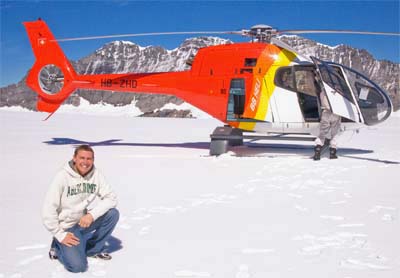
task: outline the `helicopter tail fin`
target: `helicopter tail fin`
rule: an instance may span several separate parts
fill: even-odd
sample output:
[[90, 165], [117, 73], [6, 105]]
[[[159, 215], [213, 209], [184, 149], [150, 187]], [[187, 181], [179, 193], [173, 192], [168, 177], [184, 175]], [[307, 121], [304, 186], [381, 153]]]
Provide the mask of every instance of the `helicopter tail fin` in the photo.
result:
[[28, 86], [38, 94], [37, 109], [45, 112], [54, 113], [67, 98], [73, 93], [76, 88], [73, 82], [76, 78], [77, 74], [63, 52], [47, 25], [43, 20], [39, 19], [37, 21], [27, 22], [23, 23], [26, 29], [36, 60], [28, 75], [26, 82]]

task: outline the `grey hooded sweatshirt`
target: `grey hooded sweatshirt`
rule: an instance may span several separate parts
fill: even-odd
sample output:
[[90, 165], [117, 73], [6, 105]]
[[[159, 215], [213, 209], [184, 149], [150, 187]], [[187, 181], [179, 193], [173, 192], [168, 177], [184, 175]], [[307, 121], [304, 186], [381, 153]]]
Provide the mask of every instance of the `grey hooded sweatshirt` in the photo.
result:
[[72, 227], [79, 222], [80, 218], [87, 213], [91, 214], [95, 220], [104, 214], [110, 209], [116, 207], [117, 203], [116, 195], [106, 181], [104, 177], [95, 166], [83, 177], [77, 172], [74, 169], [73, 161], [70, 161], [58, 172], [50, 186], [45, 198], [44, 204], [42, 210], [42, 217], [44, 225], [60, 243], [67, 234], [66, 230]]

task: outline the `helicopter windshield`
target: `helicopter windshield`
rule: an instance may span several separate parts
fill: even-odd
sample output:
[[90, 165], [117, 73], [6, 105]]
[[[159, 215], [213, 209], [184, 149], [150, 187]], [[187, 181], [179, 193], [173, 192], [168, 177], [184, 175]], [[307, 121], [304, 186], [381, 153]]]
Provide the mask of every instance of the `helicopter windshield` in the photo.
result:
[[388, 94], [384, 91], [376, 84], [360, 73], [348, 67], [337, 63], [319, 60], [315, 58], [316, 65], [318, 66], [322, 80], [351, 103], [356, 103], [364, 119], [364, 123], [367, 125], [373, 125], [381, 122], [387, 119], [390, 115], [392, 111], [392, 104]]
[[334, 68], [338, 68], [341, 67], [343, 71], [347, 78], [349, 85], [350, 85], [362, 114], [364, 118], [364, 122], [368, 125], [373, 125], [381, 122], [387, 119], [390, 115], [392, 111], [392, 103], [390, 98], [388, 94], [376, 84], [365, 76], [358, 72], [348, 67], [331, 62], [327, 62]]

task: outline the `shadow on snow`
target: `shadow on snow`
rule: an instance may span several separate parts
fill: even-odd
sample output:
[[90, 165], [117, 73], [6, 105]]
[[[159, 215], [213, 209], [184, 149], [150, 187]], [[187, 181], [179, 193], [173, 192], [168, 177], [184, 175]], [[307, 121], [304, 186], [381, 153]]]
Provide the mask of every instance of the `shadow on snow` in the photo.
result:
[[123, 139], [114, 139], [96, 142], [83, 141], [70, 138], [51, 138], [53, 140], [42, 142], [51, 145], [76, 145], [87, 144], [94, 147], [97, 146], [129, 146], [136, 147], [134, 146], [145, 147], [179, 147], [183, 148], [202, 149], [209, 149], [209, 142], [201, 142], [179, 143], [129, 143], [119, 142]]
[[[294, 144], [264, 143], [244, 142], [244, 146], [230, 147], [229, 151], [233, 152], [236, 157], [278, 157], [288, 155], [301, 155], [308, 158], [312, 156], [314, 152], [314, 145]], [[76, 145], [87, 144], [91, 146], [121, 146], [144, 147], [157, 147], [178, 148], [201, 149], [209, 149], [211, 143], [207, 142], [170, 143], [127, 143], [121, 142], [123, 139], [113, 139], [96, 142], [92, 142], [68, 138], [52, 138], [52, 140], [42, 142], [51, 145]], [[340, 156], [348, 158], [390, 164], [400, 164], [400, 162], [396, 161], [384, 160], [359, 156], [354, 155], [361, 155], [373, 153], [373, 150], [369, 150], [350, 148], [339, 148], [338, 153]]]

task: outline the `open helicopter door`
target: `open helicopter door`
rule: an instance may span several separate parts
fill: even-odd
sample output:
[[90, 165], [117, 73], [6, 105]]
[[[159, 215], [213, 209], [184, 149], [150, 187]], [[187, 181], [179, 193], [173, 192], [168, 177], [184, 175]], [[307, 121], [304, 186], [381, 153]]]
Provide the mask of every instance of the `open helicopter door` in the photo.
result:
[[364, 121], [359, 109], [358, 105], [352, 92], [346, 81], [340, 68], [332, 67], [325, 62], [314, 57], [311, 57], [318, 70], [319, 75], [331, 107], [333, 113], [353, 121], [357, 123], [363, 123]]
[[376, 84], [365, 76], [355, 70], [343, 65], [332, 62], [325, 62], [333, 68], [338, 70], [340, 68], [356, 99], [360, 111], [363, 117], [364, 124], [369, 125], [379, 124], [388, 118], [393, 110], [393, 104], [388, 94]]

